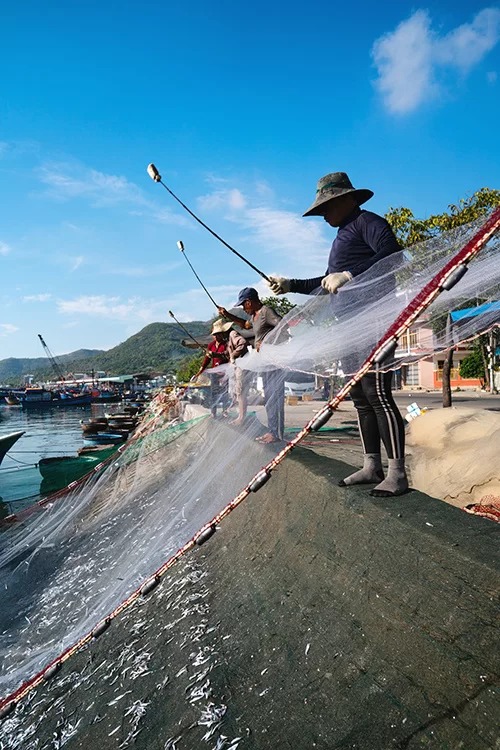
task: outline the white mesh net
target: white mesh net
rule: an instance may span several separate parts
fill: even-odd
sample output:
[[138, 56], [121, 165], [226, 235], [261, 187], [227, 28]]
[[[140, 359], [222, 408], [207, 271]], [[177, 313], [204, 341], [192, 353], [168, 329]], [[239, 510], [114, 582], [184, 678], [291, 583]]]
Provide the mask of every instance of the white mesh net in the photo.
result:
[[[243, 430], [229, 429], [203, 414], [172, 426], [172, 408], [158, 399], [135, 442], [101, 474], [16, 525], [4, 529], [0, 537], [0, 587], [3, 595], [0, 613], [1, 696], [8, 695], [92, 629], [242, 490], [265, 463], [262, 447], [255, 445], [255, 423]], [[344, 374], [355, 372], [381, 336], [413, 298], [479, 227], [472, 224], [385, 260], [347, 285], [335, 296], [314, 296], [290, 312], [277, 329], [268, 336], [259, 353], [252, 352], [237, 362], [243, 369], [257, 371], [279, 368], [322, 374], [330, 373], [334, 362]], [[429, 319], [429, 337], [420, 354], [399, 349], [383, 366], [389, 369], [477, 335], [498, 323], [500, 316], [498, 304], [500, 284], [499, 241], [494, 238], [473, 263], [464, 278], [449, 292], [443, 292], [426, 313]], [[473, 300], [483, 303], [483, 311], [449, 329], [449, 312]]]

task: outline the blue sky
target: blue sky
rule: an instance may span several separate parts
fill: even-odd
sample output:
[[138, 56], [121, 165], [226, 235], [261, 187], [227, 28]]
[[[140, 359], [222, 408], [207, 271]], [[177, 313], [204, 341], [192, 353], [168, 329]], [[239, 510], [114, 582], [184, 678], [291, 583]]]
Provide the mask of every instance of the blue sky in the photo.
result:
[[331, 171], [347, 171], [356, 187], [369, 187], [376, 194], [366, 207], [383, 214], [390, 206], [407, 206], [422, 218], [483, 187], [499, 188], [500, 158], [497, 135], [500, 110], [500, 5], [466, 0], [445, 1], [426, 4], [399, 2], [346, 4], [289, 2], [239, 4], [225, 1], [179, 3], [78, 0], [3, 4], [0, 37], [1, 84], [0, 89], [0, 358], [44, 355], [36, 333], [41, 333], [54, 354], [62, 354], [80, 348], [111, 348], [152, 321], [170, 321], [169, 309], [181, 320], [209, 319], [216, 312], [175, 245], [181, 239], [191, 262], [218, 303], [230, 307], [242, 285], [266, 289], [260, 278], [191, 219], [145, 171], [153, 160], [167, 185], [200, 217], [264, 272], [299, 277], [313, 276], [324, 271], [333, 232], [319, 218], [300, 218], [313, 199], [318, 178]]

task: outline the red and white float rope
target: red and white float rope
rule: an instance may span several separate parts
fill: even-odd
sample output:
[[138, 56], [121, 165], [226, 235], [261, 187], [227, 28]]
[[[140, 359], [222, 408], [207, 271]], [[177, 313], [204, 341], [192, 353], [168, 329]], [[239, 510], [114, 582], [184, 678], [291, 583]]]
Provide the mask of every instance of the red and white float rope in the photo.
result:
[[252, 478], [248, 484], [224, 509], [205, 525], [185, 544], [107, 616], [85, 635], [51, 662], [42, 670], [0, 701], [0, 719], [7, 717], [20, 700], [33, 689], [49, 679], [58, 672], [63, 663], [84, 646], [107, 630], [112, 621], [116, 617], [139, 597], [147, 594], [155, 588], [165, 574], [185, 553], [208, 540], [215, 533], [217, 525], [251, 493], [259, 490], [271, 477], [272, 472], [305, 436], [320, 429], [331, 417], [333, 413], [352, 388], [374, 365], [381, 364], [396, 348], [398, 339], [443, 291], [451, 289], [462, 277], [467, 270], [467, 264], [473, 259], [500, 228], [500, 208], [498, 208], [472, 238], [419, 293], [401, 313], [377, 344], [359, 369], [331, 400], [305, 426], [265, 467]]

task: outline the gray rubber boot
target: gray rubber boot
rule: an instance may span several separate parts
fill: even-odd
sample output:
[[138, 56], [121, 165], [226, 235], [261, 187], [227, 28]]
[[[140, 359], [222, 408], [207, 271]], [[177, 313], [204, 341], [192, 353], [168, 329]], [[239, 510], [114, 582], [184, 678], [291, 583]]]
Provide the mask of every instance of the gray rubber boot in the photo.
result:
[[409, 486], [405, 468], [404, 458], [400, 459], [388, 459], [388, 471], [387, 476], [383, 481], [370, 491], [370, 495], [377, 497], [384, 497], [397, 496], [403, 494], [407, 491]]
[[359, 484], [372, 484], [381, 482], [384, 478], [384, 474], [381, 459], [381, 453], [375, 454], [364, 454], [364, 459], [363, 468], [347, 477], [339, 482], [339, 486], [347, 486]]

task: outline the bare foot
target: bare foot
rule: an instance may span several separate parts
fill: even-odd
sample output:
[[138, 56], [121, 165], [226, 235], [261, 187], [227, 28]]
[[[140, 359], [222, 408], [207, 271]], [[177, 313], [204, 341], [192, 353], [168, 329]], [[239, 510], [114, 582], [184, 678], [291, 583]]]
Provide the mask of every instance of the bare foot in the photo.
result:
[[257, 438], [256, 437], [256, 441], [263, 444], [268, 444], [276, 442], [278, 442], [278, 439], [271, 433], [267, 433]]
[[231, 421], [230, 424], [231, 425], [235, 426], [239, 426], [243, 424], [245, 420], [243, 419], [238, 418], [236, 419]]

